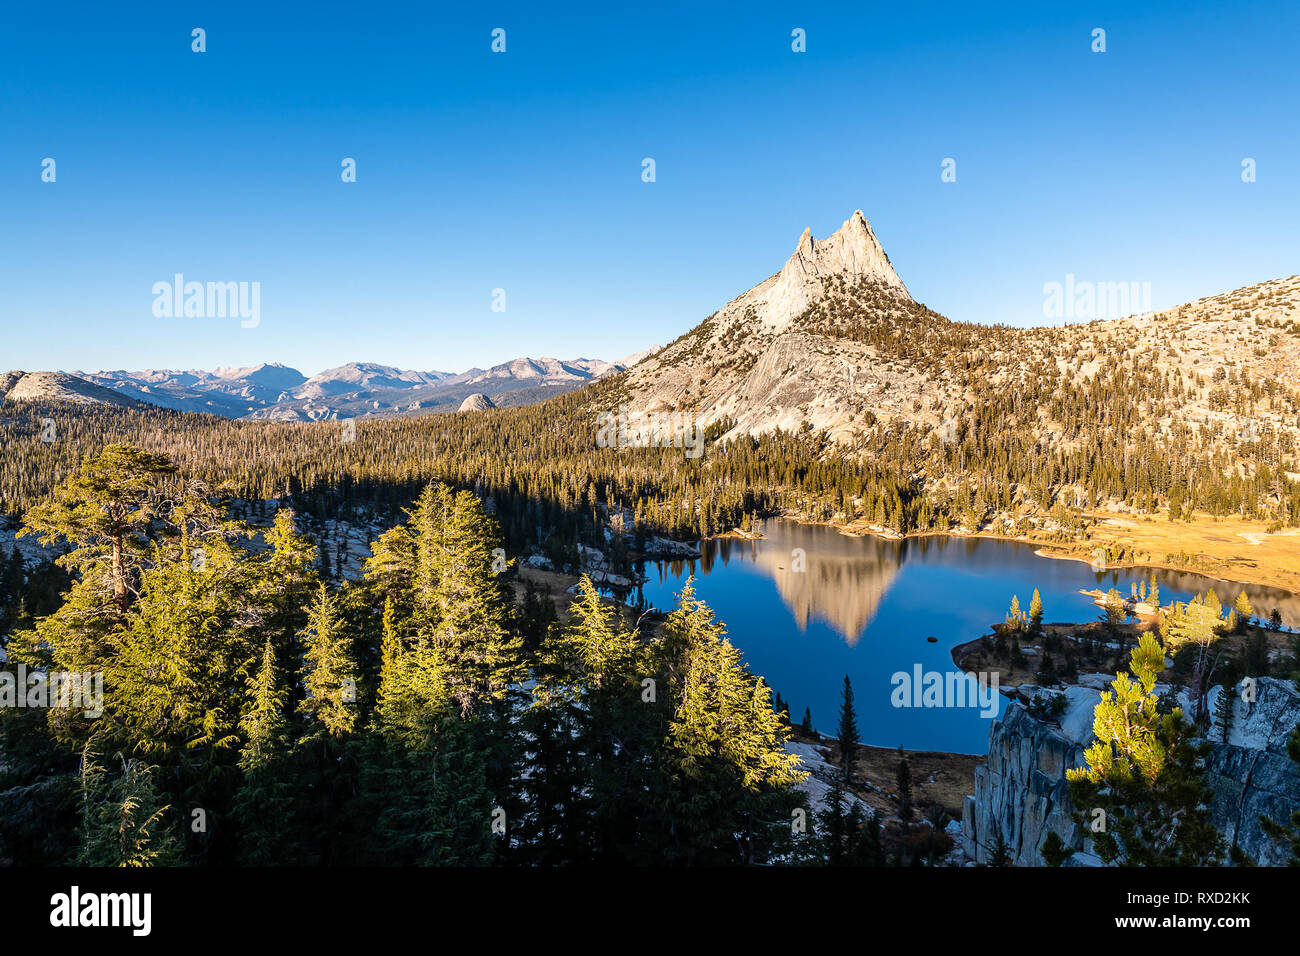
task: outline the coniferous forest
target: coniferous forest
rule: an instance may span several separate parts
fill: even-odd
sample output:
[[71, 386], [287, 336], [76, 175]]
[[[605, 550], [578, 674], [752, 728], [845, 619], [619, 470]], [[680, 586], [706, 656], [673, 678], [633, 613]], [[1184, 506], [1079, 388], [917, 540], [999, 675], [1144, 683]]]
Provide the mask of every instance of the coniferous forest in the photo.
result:
[[797, 758], [783, 751], [786, 728], [763, 681], [749, 672], [712, 613], [686, 586], [676, 607], [653, 626], [603, 599], [585, 578], [565, 624], [535, 596], [516, 604], [499, 554], [500, 528], [474, 493], [436, 481], [426, 484], [395, 526], [379, 536], [358, 580], [328, 581], [316, 569], [317, 550], [285, 508], [260, 528], [231, 518], [225, 503], [204, 484], [182, 477], [169, 458], [113, 444], [59, 486], [50, 500], [27, 511], [22, 532], [68, 545], [58, 564], [68, 590], [45, 608], [19, 608], [6, 650], [12, 667], [103, 674], [102, 716], [65, 708], [0, 710], [0, 844], [10, 863], [110, 865], [220, 864], [514, 865], [599, 863], [737, 864], [816, 861], [826, 852], [814, 828], [791, 825], [808, 813]]

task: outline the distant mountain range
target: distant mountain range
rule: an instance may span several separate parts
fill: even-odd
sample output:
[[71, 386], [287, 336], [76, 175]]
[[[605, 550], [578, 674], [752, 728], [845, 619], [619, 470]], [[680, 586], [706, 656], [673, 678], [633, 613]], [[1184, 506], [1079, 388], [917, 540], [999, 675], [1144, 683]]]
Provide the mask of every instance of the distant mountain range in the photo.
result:
[[460, 373], [405, 370], [372, 363], [352, 363], [307, 377], [294, 368], [275, 363], [210, 371], [174, 370], [0, 373], [0, 398], [19, 400], [57, 399], [87, 403], [129, 404], [139, 402], [187, 412], [204, 412], [231, 418], [284, 421], [312, 421], [450, 411], [531, 404], [626, 369], [659, 350], [657, 346], [613, 362], [589, 359], [520, 358], [486, 369], [473, 368]]

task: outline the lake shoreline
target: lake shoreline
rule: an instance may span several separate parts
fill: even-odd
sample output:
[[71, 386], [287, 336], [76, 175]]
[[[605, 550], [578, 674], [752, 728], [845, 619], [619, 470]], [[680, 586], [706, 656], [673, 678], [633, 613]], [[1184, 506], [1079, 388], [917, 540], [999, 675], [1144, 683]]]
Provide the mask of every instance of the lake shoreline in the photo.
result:
[[[804, 518], [792, 513], [782, 513], [779, 518], [807, 526], [817, 526], [830, 528], [847, 537], [873, 537], [893, 541], [939, 537], [1004, 541], [1033, 547], [1035, 555], [1045, 558], [1076, 561], [1093, 566], [1095, 559], [1091, 553], [1073, 553], [1065, 546], [1046, 543], [1028, 537], [1002, 534], [987, 531], [929, 530], [903, 533], [829, 521], [817, 521]], [[1296, 587], [1269, 577], [1224, 576], [1221, 570], [1208, 570], [1155, 560], [1108, 562], [1103, 572], [1147, 570], [1195, 575], [1222, 583], [1277, 589], [1300, 598], [1300, 558], [1297, 558]], [[758, 540], [762, 536], [734, 530], [699, 540]], [[1094, 543], [1090, 540], [1078, 543], [1075, 547], [1085, 548]]]

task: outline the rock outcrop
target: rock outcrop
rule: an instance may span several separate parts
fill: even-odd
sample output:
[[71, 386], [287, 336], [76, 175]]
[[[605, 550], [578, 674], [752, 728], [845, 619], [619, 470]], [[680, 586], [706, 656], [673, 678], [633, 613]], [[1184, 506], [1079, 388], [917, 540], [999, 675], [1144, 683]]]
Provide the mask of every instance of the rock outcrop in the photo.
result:
[[496, 405], [485, 395], [481, 393], [473, 393], [465, 398], [460, 405], [458, 410], [462, 412], [469, 411], [481, 411], [496, 408]]
[[[1098, 320], [1048, 328], [999, 329], [948, 320], [912, 299], [862, 212], [855, 211], [832, 236], [820, 240], [804, 229], [787, 261], [776, 273], [729, 301], [688, 333], [626, 371], [617, 401], [635, 412], [674, 412], [693, 416], [701, 427], [730, 422], [727, 438], [812, 427], [847, 445], [872, 432], [913, 430], [923, 443], [931, 432], [942, 440], [979, 405], [981, 389], [965, 381], [973, 362], [981, 366], [980, 380], [995, 388], [1017, 389], [1027, 376], [1050, 375], [1079, 388], [1114, 367], [1155, 365], [1185, 385], [1148, 417], [1163, 432], [1186, 420], [1222, 421], [1225, 446], [1239, 444], [1264, 429], [1300, 438], [1294, 415], [1226, 412], [1218, 389], [1203, 385], [1203, 377], [1233, 370], [1251, 381], [1291, 381], [1300, 351], [1300, 275], [1271, 280], [1159, 312], [1128, 316], [1129, 299], [1080, 305], [1080, 318], [1096, 315]], [[1047, 454], [1064, 444], [1072, 429], [1041, 406], [1005, 423], [1007, 428], [1032, 431]]]
[[[1071, 818], [1065, 771], [1085, 764], [1084, 753], [1092, 738], [1091, 712], [1101, 697], [1097, 691], [1084, 687], [1067, 688], [1068, 708], [1059, 725], [1034, 718], [1020, 700], [1010, 702], [1002, 718], [991, 725], [988, 761], [975, 769], [975, 793], [965, 798], [962, 815], [964, 849], [968, 857], [982, 863], [988, 861], [1000, 837], [1015, 865], [1043, 865], [1040, 849], [1049, 832], [1056, 832], [1068, 846], [1083, 850], [1083, 835]], [[1075, 860], [1071, 862], [1096, 862], [1092, 860]]]
[[[987, 863], [1000, 834], [1015, 865], [1044, 866], [1040, 848], [1051, 831], [1077, 851], [1069, 862], [1073, 865], [1097, 865], [1101, 862], [1089, 852], [1085, 833], [1072, 821], [1065, 771], [1084, 764], [1084, 752], [1092, 739], [1091, 715], [1100, 694], [1094, 689], [1078, 686], [1065, 689], [1069, 704], [1060, 724], [1035, 718], [1019, 699], [1010, 703], [1003, 717], [991, 725], [988, 761], [975, 771], [975, 793], [966, 797], [963, 807], [962, 840], [968, 858]], [[1205, 765], [1206, 782], [1211, 792], [1211, 818], [1227, 840], [1261, 865], [1285, 865], [1289, 850], [1266, 836], [1258, 821], [1261, 814], [1282, 821], [1300, 806], [1300, 768], [1286, 756], [1286, 742], [1300, 720], [1300, 694], [1289, 681], [1261, 677], [1253, 704], [1236, 695], [1232, 726], [1226, 744], [1212, 731], [1212, 748]], [[1212, 707], [1222, 689], [1216, 688], [1211, 699]]]
[[[1226, 743], [1216, 743], [1206, 760], [1205, 774], [1212, 796], [1213, 817], [1229, 841], [1262, 865], [1286, 865], [1288, 850], [1265, 834], [1259, 824], [1259, 815], [1285, 822], [1300, 805], [1300, 770], [1287, 754], [1287, 739], [1300, 722], [1300, 694], [1290, 682], [1269, 678], [1257, 680], [1257, 696], [1253, 703], [1244, 700], [1239, 687], [1233, 694], [1233, 715]], [[1209, 701], [1209, 712], [1214, 713], [1222, 687], [1215, 687]]]
[[4, 375], [0, 383], [4, 388], [0, 398], [12, 401], [63, 401], [81, 404], [106, 404], [124, 406], [137, 406], [138, 402], [112, 390], [63, 372], [40, 371], [27, 373], [13, 371]]

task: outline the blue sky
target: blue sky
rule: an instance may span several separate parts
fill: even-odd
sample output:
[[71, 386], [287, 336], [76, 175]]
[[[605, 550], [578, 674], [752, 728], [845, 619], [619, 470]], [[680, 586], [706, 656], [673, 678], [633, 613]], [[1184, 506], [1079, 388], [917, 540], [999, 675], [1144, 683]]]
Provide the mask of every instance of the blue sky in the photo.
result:
[[[352, 360], [453, 371], [524, 355], [613, 358], [672, 339], [781, 266], [805, 225], [822, 238], [861, 207], [915, 298], [956, 319], [1041, 323], [1046, 281], [1149, 281], [1154, 308], [1300, 271], [1300, 74], [1293, 63], [1300, 13], [1297, 3], [1157, 3], [1087, 4], [745, 4], [743, 12], [664, 3], [548, 13], [532, 5], [181, 3], [6, 5], [0, 16], [0, 367], [85, 369], [241, 365], [278, 360], [309, 373]], [[181, 272], [190, 280], [260, 282], [261, 324], [245, 330], [233, 319], [154, 317], [152, 286]], [[357, 159], [357, 183], [340, 182], [342, 158]], [[207, 30], [207, 53], [191, 52], [191, 28]], [[1258, 182], [1241, 182], [1242, 158], [1256, 159]], [[506, 29], [507, 53], [490, 52], [494, 27]], [[957, 182], [940, 182], [940, 162], [956, 159]], [[641, 182], [642, 158], [655, 158], [657, 182]], [[1090, 51], [1093, 28], [1106, 29], [1107, 52]], [[791, 52], [792, 29], [806, 30], [807, 53]], [[44, 157], [56, 159], [57, 182], [40, 181]], [[491, 311], [494, 288], [506, 289], [506, 312]]]

